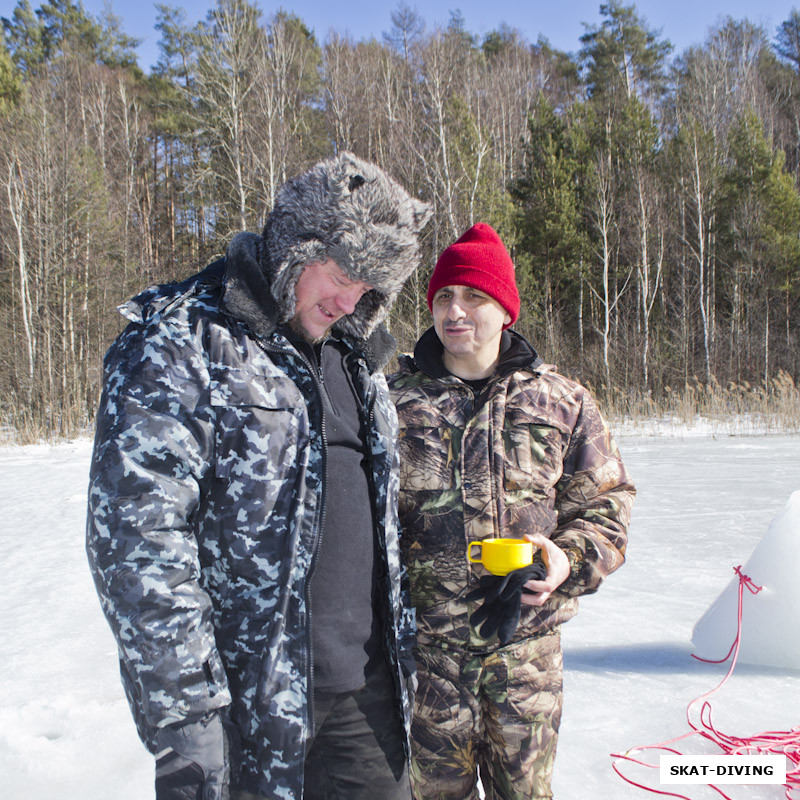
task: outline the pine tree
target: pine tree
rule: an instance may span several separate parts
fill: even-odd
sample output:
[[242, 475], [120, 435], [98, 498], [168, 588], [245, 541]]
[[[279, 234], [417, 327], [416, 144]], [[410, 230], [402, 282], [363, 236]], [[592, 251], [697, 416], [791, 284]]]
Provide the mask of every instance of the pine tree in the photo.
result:
[[534, 318], [543, 318], [548, 347], [557, 349], [557, 331], [566, 321], [565, 311], [574, 307], [580, 278], [579, 270], [587, 248], [586, 236], [582, 228], [581, 206], [579, 194], [582, 155], [577, 149], [566, 120], [557, 115], [551, 103], [541, 93], [528, 118], [529, 137], [523, 171], [510, 185], [510, 193], [517, 207], [517, 225], [520, 255], [517, 267], [526, 266], [518, 274], [523, 296], [533, 299]]

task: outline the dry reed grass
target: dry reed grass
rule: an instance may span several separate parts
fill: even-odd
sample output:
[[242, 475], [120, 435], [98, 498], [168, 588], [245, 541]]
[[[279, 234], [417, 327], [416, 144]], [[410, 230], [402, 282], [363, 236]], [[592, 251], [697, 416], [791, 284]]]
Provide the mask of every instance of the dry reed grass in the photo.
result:
[[[787, 372], [781, 371], [767, 383], [753, 384], [746, 382], [722, 385], [714, 379], [705, 384], [695, 377], [681, 388], [666, 387], [660, 395], [616, 388], [596, 390], [589, 384], [613, 430], [617, 431], [620, 427], [640, 429], [657, 422], [674, 428], [691, 427], [702, 421], [713, 433], [733, 435], [755, 435], [767, 433], [800, 433], [800, 387]], [[46, 420], [34, 414], [23, 404], [12, 404], [0, 409], [0, 444], [26, 444], [57, 441], [92, 435], [93, 421], [77, 411], [68, 414], [63, 410], [48, 414]]]
[[692, 426], [703, 420], [714, 432], [731, 434], [778, 433], [800, 433], [800, 387], [787, 372], [781, 371], [769, 381], [758, 384], [729, 382], [725, 387], [713, 378], [707, 383], [702, 382], [695, 376], [681, 388], [667, 386], [658, 398], [650, 392], [639, 393], [612, 388], [610, 392], [599, 392], [599, 401], [609, 421], [637, 426], [659, 419], [675, 426]]
[[0, 408], [0, 444], [25, 445], [43, 443], [54, 443], [92, 435], [93, 431], [93, 420], [88, 419], [85, 410], [76, 408], [51, 408], [44, 412], [32, 410], [26, 402], [20, 402], [18, 398], [11, 398], [11, 402]]

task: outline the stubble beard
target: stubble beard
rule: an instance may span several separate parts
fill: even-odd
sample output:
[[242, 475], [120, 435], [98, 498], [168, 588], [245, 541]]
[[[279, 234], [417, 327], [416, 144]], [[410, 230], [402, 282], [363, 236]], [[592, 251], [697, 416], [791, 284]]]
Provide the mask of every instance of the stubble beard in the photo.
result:
[[302, 323], [299, 315], [295, 315], [287, 323], [290, 329], [300, 338], [311, 345], [315, 345], [325, 340], [329, 336], [331, 328], [326, 329], [322, 335], [316, 336], [309, 332]]

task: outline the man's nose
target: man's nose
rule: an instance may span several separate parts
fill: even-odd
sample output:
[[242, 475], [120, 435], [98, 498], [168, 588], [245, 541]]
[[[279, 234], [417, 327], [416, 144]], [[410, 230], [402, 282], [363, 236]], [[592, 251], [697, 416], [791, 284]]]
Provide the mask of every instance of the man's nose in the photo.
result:
[[343, 290], [337, 294], [336, 301], [337, 306], [344, 315], [352, 314], [363, 293], [359, 286], [353, 286]]
[[447, 311], [447, 320], [456, 321], [463, 319], [466, 315], [466, 314], [458, 299], [454, 297], [450, 302]]

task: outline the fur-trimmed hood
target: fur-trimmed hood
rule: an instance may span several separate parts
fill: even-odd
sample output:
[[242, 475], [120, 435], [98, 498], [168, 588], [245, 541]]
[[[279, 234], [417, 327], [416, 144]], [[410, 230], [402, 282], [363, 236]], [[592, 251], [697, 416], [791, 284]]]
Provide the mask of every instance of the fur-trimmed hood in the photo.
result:
[[[219, 281], [225, 286], [221, 304], [226, 311], [246, 323], [250, 330], [259, 337], [268, 338], [282, 321], [278, 305], [270, 289], [269, 280], [262, 270], [264, 242], [262, 238], [253, 233], [243, 232], [238, 234], [231, 240], [224, 259], [209, 266], [206, 271], [212, 281]], [[380, 323], [371, 328], [367, 336], [361, 337], [339, 331], [339, 335], [344, 334], [355, 340], [355, 344], [364, 356], [371, 371], [380, 371], [388, 362], [396, 350], [396, 342], [384, 325]], [[196, 278], [202, 279], [204, 273]]]
[[380, 168], [349, 153], [342, 153], [315, 166], [284, 184], [277, 193], [274, 207], [265, 224], [260, 251], [260, 264], [277, 305], [280, 323], [289, 320], [295, 313], [295, 285], [304, 267], [309, 263], [332, 259], [352, 281], [365, 281], [374, 288], [362, 297], [353, 313], [337, 321], [332, 330], [363, 340], [368, 338], [378, 324], [385, 319], [404, 284], [419, 262], [418, 234], [431, 217], [431, 206], [412, 197]]

